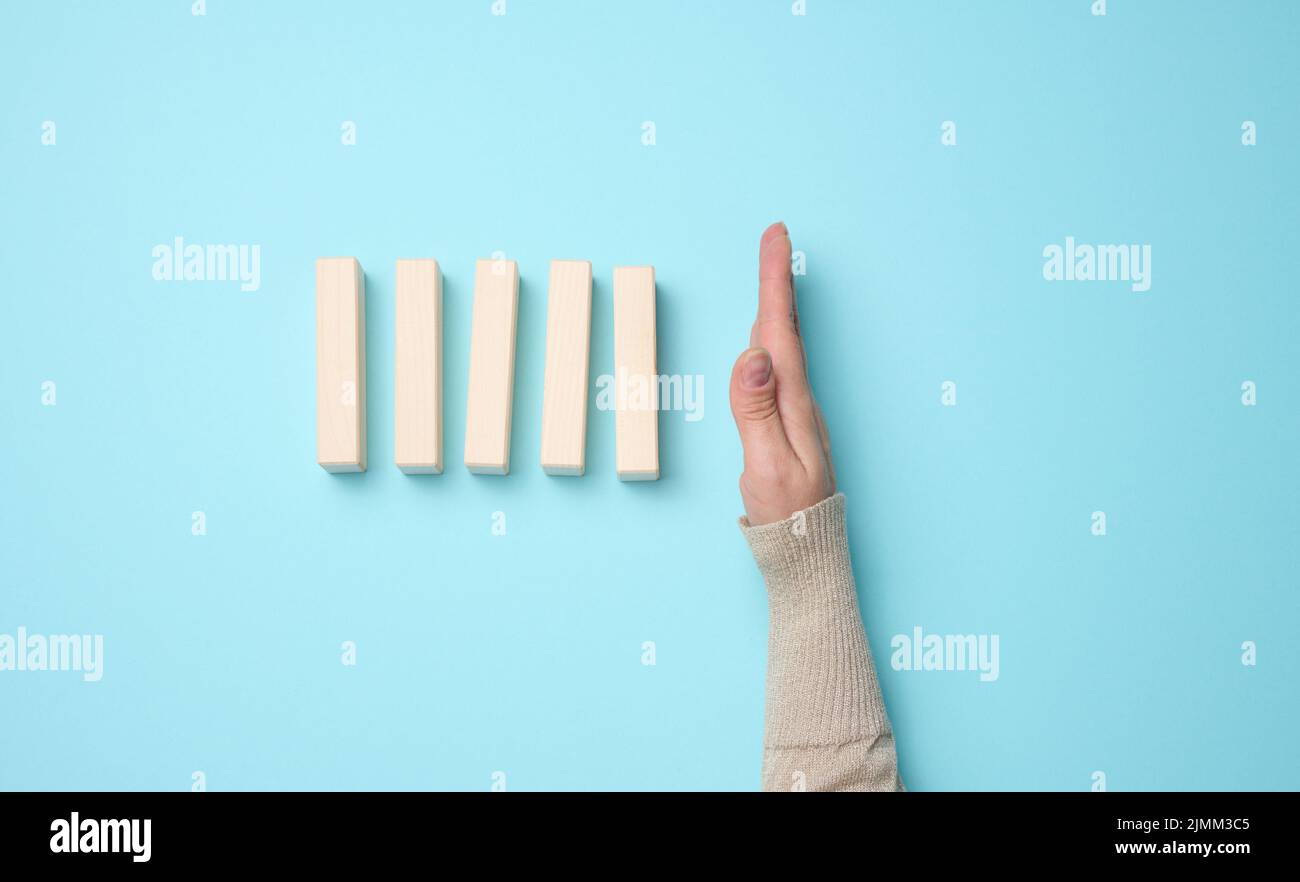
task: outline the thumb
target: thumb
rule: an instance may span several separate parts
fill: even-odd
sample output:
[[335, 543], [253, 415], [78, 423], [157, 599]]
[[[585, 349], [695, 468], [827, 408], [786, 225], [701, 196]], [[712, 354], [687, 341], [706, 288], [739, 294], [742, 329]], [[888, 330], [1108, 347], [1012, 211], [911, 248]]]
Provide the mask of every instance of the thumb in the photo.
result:
[[763, 348], [752, 348], [743, 352], [734, 365], [730, 385], [730, 403], [744, 451], [747, 468], [760, 459], [778, 459], [791, 451], [778, 410], [776, 392], [776, 381], [770, 354]]

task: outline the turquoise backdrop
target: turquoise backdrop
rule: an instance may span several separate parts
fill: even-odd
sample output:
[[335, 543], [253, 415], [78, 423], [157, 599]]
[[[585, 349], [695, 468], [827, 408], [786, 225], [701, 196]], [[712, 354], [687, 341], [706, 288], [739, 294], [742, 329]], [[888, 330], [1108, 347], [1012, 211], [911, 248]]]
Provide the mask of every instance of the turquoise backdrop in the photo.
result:
[[[1086, 0], [1023, 2], [509, 2], [380, 3], [176, 1], [8, 3], [0, 14], [0, 633], [103, 635], [102, 680], [70, 672], [0, 670], [0, 788], [15, 789], [423, 789], [756, 789], [761, 754], [766, 626], [765, 592], [736, 526], [740, 455], [725, 388], [755, 310], [757, 238], [768, 221], [785, 219], [807, 264], [798, 284], [814, 383], [832, 434], [864, 613], [910, 789], [1090, 789], [1101, 771], [1110, 790], [1299, 788], [1300, 371], [1297, 273], [1300, 3], [1110, 1], [1104, 17]], [[614, 479], [612, 415], [591, 408], [587, 476], [552, 479], [537, 466], [549, 259], [589, 258], [596, 276], [591, 377], [612, 369], [611, 267], [647, 263], [657, 267], [660, 370], [704, 379], [703, 419], [661, 414], [662, 481], [628, 486]], [[314, 463], [314, 266], [317, 256], [355, 254], [367, 272], [370, 471], [331, 477]], [[406, 477], [393, 466], [393, 274], [397, 257], [439, 259], [445, 280], [446, 474]], [[522, 274], [511, 476], [471, 477], [461, 465], [473, 262], [501, 250]], [[893, 669], [891, 638], [923, 632], [999, 636], [1000, 675]], [[1151, 245], [1151, 283], [1046, 281], [1043, 250], [1066, 242]], [[154, 280], [154, 248], [180, 236], [188, 243], [259, 246], [259, 283]]]

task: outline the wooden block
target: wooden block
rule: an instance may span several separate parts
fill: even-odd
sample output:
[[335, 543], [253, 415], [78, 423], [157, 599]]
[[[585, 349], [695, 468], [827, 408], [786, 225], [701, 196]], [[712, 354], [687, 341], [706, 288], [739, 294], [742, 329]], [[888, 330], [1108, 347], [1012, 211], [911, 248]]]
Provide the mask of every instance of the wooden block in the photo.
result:
[[518, 293], [518, 272], [514, 260], [477, 260], [473, 304], [464, 462], [472, 473], [502, 475], [509, 474], [509, 465]]
[[656, 332], [655, 279], [653, 267], [615, 267], [613, 277], [616, 431], [616, 468], [619, 479], [624, 481], [657, 480], [659, 476], [658, 431], [658, 387], [656, 371]]
[[365, 290], [363, 270], [354, 257], [320, 258], [316, 265], [317, 377], [317, 462], [329, 472], [363, 472], [366, 468]]
[[440, 269], [435, 259], [414, 259], [396, 261], [395, 326], [395, 382], [394, 391], [395, 425], [394, 445], [396, 466], [406, 474], [441, 474], [443, 470], [443, 398], [442, 289]]
[[541, 444], [541, 465], [547, 474], [577, 476], [584, 475], [592, 292], [592, 278], [590, 261], [551, 261], [549, 283], [546, 355]]

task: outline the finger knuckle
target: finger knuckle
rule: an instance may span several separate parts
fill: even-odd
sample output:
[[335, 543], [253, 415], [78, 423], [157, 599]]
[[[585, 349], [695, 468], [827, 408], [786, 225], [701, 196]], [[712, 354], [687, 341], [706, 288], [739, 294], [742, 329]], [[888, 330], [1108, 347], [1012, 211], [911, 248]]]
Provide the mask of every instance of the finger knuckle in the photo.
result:
[[777, 415], [777, 403], [774, 396], [767, 395], [765, 396], [745, 396], [736, 402], [734, 407], [737, 418], [752, 422], [759, 422], [773, 418]]

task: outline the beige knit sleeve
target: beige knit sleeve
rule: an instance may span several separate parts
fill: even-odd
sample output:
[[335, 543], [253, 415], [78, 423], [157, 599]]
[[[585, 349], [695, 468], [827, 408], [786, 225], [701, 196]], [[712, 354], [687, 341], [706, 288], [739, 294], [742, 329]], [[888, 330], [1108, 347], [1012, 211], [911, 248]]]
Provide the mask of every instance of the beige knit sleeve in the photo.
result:
[[888, 791], [904, 789], [898, 771], [894, 741], [860, 615], [845, 526], [845, 496], [838, 494], [784, 521], [752, 528], [743, 517], [739, 523], [768, 586], [770, 614], [765, 735], [762, 787], [766, 791]]

